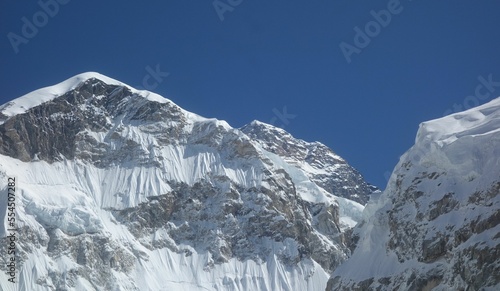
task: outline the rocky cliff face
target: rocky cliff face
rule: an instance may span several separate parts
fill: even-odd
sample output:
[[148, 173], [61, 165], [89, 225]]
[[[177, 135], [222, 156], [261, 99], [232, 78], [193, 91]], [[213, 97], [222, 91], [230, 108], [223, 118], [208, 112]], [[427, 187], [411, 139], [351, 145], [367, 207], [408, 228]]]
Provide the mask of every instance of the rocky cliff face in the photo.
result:
[[[149, 92], [136, 90], [99, 74], [91, 73], [77, 76], [56, 86], [39, 90], [0, 107], [0, 189], [7, 192], [7, 177], [17, 176], [18, 257], [18, 285], [1, 285], [4, 290], [166, 290], [188, 289], [219, 290], [320, 290], [325, 288], [328, 275], [351, 254], [345, 240], [345, 233], [361, 216], [362, 204], [375, 189], [369, 186], [354, 169], [324, 145], [296, 140], [285, 132], [260, 123], [253, 123], [238, 131], [222, 121], [204, 118], [184, 110], [169, 100]], [[0, 244], [0, 268], [5, 268], [7, 244]], [[3, 222], [0, 234], [6, 241], [6, 212], [0, 212]], [[0, 282], [6, 282], [6, 274], [2, 271]]]
[[[146, 134], [151, 134], [158, 142], [159, 146], [171, 143], [179, 143], [186, 142], [187, 136], [183, 129], [186, 124], [186, 118], [179, 107], [170, 102], [162, 103], [151, 101], [136, 93], [132, 93], [130, 88], [119, 85], [109, 85], [95, 78], [90, 78], [71, 90], [49, 101], [32, 108], [23, 113], [5, 120], [0, 129], [0, 154], [12, 157], [27, 162], [37, 159], [46, 161], [50, 163], [64, 159], [77, 159], [90, 162], [96, 166], [103, 167], [122, 163], [129, 160], [143, 164], [155, 163], [155, 159], [148, 159], [149, 155], [143, 150], [143, 146], [132, 139], [124, 137], [122, 133], [125, 128], [123, 120], [130, 124], [137, 123], [137, 128]], [[154, 122], [169, 121], [168, 126], [160, 127]], [[100, 141], [93, 135], [105, 135], [104, 140]]]
[[376, 187], [367, 183], [363, 178], [360, 173], [353, 168], [343, 159], [326, 146], [319, 142], [308, 142], [294, 138], [287, 132], [279, 128], [274, 127], [258, 121], [255, 121], [241, 128], [240, 130], [259, 143], [262, 148], [283, 158], [286, 162], [302, 169], [305, 169], [309, 179], [327, 191], [334, 194], [363, 204], [367, 203], [371, 194], [378, 191]]
[[334, 272], [328, 284], [327, 290], [498, 290], [500, 285], [500, 98], [477, 108], [421, 124], [415, 144], [401, 159], [390, 179], [388, 187], [380, 197], [375, 197], [366, 207], [363, 220], [353, 232], [358, 241], [352, 257]]

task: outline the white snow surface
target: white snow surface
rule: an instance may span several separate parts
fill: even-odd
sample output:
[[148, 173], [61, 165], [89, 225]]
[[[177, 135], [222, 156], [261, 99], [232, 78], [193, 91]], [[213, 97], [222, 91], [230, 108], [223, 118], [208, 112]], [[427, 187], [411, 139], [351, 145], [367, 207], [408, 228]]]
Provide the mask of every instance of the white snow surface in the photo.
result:
[[[0, 120], [0, 124], [3, 124], [9, 117], [26, 112], [28, 110], [41, 104], [52, 100], [75, 88], [80, 84], [85, 81], [92, 78], [98, 79], [109, 85], [125, 86], [131, 90], [132, 92], [142, 96], [148, 100], [163, 103], [170, 103], [175, 104], [174, 102], [158, 94], [145, 90], [138, 90], [126, 84], [96, 72], [86, 72], [74, 76], [60, 83], [33, 91], [4, 104], [0, 106], [0, 118], [2, 113], [5, 117]], [[205, 119], [198, 115], [184, 110], [182, 111], [193, 120]]]
[[[16, 208], [19, 227], [28, 226], [32, 229], [56, 228], [60, 236], [72, 236], [105, 232], [122, 247], [137, 258], [133, 271], [126, 276], [119, 272], [112, 273], [118, 280], [113, 290], [224, 290], [232, 291], [297, 290], [324, 290], [329, 275], [313, 260], [302, 260], [295, 267], [286, 266], [272, 254], [265, 262], [239, 261], [233, 257], [228, 263], [217, 264], [210, 270], [205, 269], [211, 259], [209, 253], [198, 253], [193, 248], [191, 257], [177, 253], [165, 248], [152, 250], [145, 247], [130, 232], [126, 227], [116, 222], [106, 208], [124, 209], [137, 206], [141, 203], [148, 201], [147, 197], [165, 194], [170, 191], [169, 181], [182, 182], [191, 185], [210, 175], [228, 176], [234, 183], [248, 188], [263, 185], [263, 171], [268, 167], [281, 168], [287, 171], [297, 186], [297, 191], [304, 200], [316, 203], [336, 204], [340, 206], [342, 227], [353, 227], [361, 218], [363, 206], [358, 203], [332, 195], [309, 180], [304, 170], [289, 164], [285, 160], [258, 147], [260, 155], [272, 161], [271, 166], [255, 159], [246, 160], [227, 158], [224, 153], [202, 144], [175, 145], [159, 146], [154, 138], [129, 124], [122, 124], [122, 120], [110, 120], [114, 126], [123, 126], [122, 137], [136, 142], [142, 146], [142, 150], [152, 156], [162, 156], [161, 167], [138, 166], [126, 163], [103, 168], [96, 167], [86, 162], [65, 159], [51, 164], [36, 159], [27, 163], [0, 154], [0, 189], [7, 189], [7, 177], [16, 177]], [[62, 95], [90, 78], [99, 79], [109, 84], [129, 87], [133, 92], [149, 100], [164, 103], [172, 101], [151, 92], [136, 90], [120, 82], [97, 73], [83, 73], [53, 86], [40, 89], [16, 99], [0, 107], [0, 125], [9, 118]], [[64, 272], [77, 263], [66, 254], [62, 254], [56, 259], [50, 259], [41, 248], [34, 246], [18, 275], [21, 284], [14, 288], [12, 284], [4, 284], [8, 278], [4, 271], [0, 273], [1, 290], [47, 290], [55, 286], [47, 272], [53, 270]], [[192, 130], [194, 125], [205, 124], [206, 131], [215, 126], [234, 132], [242, 139], [247, 138], [244, 134], [230, 127], [226, 122], [207, 118], [182, 110], [190, 123], [187, 130]], [[7, 222], [4, 199], [0, 203], [0, 238], [7, 235]], [[97, 290], [95, 284], [79, 277], [70, 290]], [[270, 242], [262, 248], [276, 249], [276, 254], [294, 250], [286, 241], [282, 243]], [[88, 132], [90, 136], [100, 143], [110, 142], [107, 134]], [[36, 283], [43, 278], [45, 286]], [[201, 137], [205, 132], [197, 132]]]
[[23, 113], [36, 106], [49, 101], [73, 89], [81, 83], [91, 78], [97, 78], [109, 84], [127, 86], [127, 85], [118, 81], [95, 72], [87, 72], [85, 73], [79, 74], [64, 81], [58, 84], [51, 86], [39, 89], [24, 95], [1, 106], [0, 107], [0, 112], [8, 117]]
[[[403, 155], [391, 176], [386, 189], [380, 196], [373, 195], [363, 211], [363, 221], [355, 231], [361, 236], [352, 256], [333, 272], [332, 278], [340, 278], [344, 287], [372, 278], [377, 279], [387, 277], [405, 276], [412, 270], [424, 274], [438, 268], [451, 271], [454, 260], [441, 259], [431, 263], [424, 263], [414, 259], [407, 259], [401, 262], [395, 252], [388, 248], [391, 233], [389, 227], [391, 223], [413, 222], [417, 212], [427, 213], [434, 203], [448, 193], [453, 193], [453, 198], [459, 202], [459, 207], [428, 222], [421, 228], [415, 228], [416, 232], [423, 235], [416, 240], [428, 239], [451, 232], [453, 238], [453, 230], [459, 229], [472, 221], [487, 217], [500, 209], [500, 196], [492, 198], [492, 205], [471, 205], [469, 201], [470, 196], [477, 191], [487, 191], [491, 186], [500, 181], [500, 97], [481, 106], [441, 118], [422, 123], [417, 134], [415, 145]], [[498, 237], [500, 226], [494, 228], [473, 236], [457, 248], [462, 249], [480, 244], [490, 245], [494, 246], [500, 244]], [[457, 290], [464, 287], [458, 278], [449, 278], [448, 272], [442, 280], [447, 282], [437, 286], [435, 290]], [[416, 202], [419, 208], [416, 209], [409, 198], [401, 197], [403, 190], [412, 187], [424, 193]], [[394, 201], [405, 203], [396, 221], [390, 221], [387, 212], [395, 208]], [[422, 173], [435, 173], [441, 174], [429, 179], [423, 178], [419, 183], [416, 177], [422, 177]], [[455, 285], [445, 285], [452, 281]], [[499, 290], [494, 287], [487, 290]], [[409, 288], [403, 286], [393, 288]]]

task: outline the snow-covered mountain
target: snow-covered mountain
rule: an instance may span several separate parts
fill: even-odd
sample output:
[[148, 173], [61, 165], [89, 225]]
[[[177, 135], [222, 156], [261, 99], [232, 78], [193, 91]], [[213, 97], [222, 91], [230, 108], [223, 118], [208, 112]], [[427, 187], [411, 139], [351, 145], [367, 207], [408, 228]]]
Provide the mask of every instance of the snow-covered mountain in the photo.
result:
[[0, 107], [0, 197], [8, 197], [11, 178], [15, 178], [16, 248], [16, 284], [10, 284], [7, 264], [11, 258], [8, 247], [10, 232], [8, 199], [0, 199], [0, 270], [1, 290], [325, 290], [330, 273], [350, 256], [348, 231], [362, 218], [363, 203], [378, 190], [364, 181], [360, 174], [324, 145], [297, 140], [283, 130], [256, 121], [240, 129], [234, 129], [222, 120], [204, 118], [184, 110], [171, 101], [151, 92], [136, 90], [120, 82], [96, 73], [84, 73], [57, 85], [32, 92]]
[[370, 193], [377, 191], [378, 189], [372, 185], [367, 184], [361, 175], [344, 160], [333, 152], [326, 146], [319, 142], [309, 142], [295, 139], [287, 132], [282, 129], [265, 124], [258, 121], [255, 121], [241, 128], [242, 131], [254, 140], [258, 142], [261, 147], [267, 151], [280, 156], [288, 163], [303, 170], [311, 181], [330, 192], [342, 197], [359, 202], [364, 205], [368, 202]]
[[363, 220], [353, 232], [358, 245], [350, 258], [334, 272], [326, 290], [500, 290], [500, 97], [484, 105], [421, 124], [413, 147], [400, 159], [383, 194], [374, 196], [365, 208]]

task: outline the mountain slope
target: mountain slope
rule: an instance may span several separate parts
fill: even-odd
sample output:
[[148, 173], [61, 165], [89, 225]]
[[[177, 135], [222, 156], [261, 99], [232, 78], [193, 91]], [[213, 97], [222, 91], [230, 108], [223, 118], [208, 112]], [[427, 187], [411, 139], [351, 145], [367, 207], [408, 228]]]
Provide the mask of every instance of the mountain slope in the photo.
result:
[[[84, 73], [54, 86], [35, 91], [0, 107], [0, 191], [7, 195], [9, 177], [16, 177], [16, 187], [18, 290], [323, 290], [329, 275], [349, 254], [344, 233], [360, 219], [363, 206], [352, 200], [370, 194], [371, 189], [340, 157], [326, 161], [325, 169], [337, 169], [336, 163], [342, 164], [338, 171], [345, 181], [329, 181], [331, 176], [322, 177], [321, 183], [309, 169], [293, 163], [281, 154], [266, 150], [261, 142], [219, 120], [204, 118], [184, 110], [169, 100], [150, 92], [136, 90], [122, 83], [96, 73]], [[0, 283], [3, 290], [15, 290], [15, 284], [4, 284], [9, 277], [6, 273], [8, 232], [7, 205], [3, 200], [0, 204], [0, 235], [3, 239], [0, 249]], [[290, 136], [288, 143], [300, 143]], [[355, 186], [359, 181], [363, 187], [358, 190]], [[323, 146], [323, 151], [332, 152]]]
[[364, 211], [364, 219], [353, 232], [358, 239], [357, 247], [351, 258], [334, 271], [326, 290], [500, 290], [500, 98], [479, 107], [421, 124], [414, 145], [400, 160], [391, 177], [386, 190], [378, 198], [374, 196]]
[[319, 142], [308, 142], [293, 138], [290, 134], [283, 130], [258, 121], [253, 122], [241, 128], [241, 131], [259, 143], [262, 148], [283, 158], [287, 163], [304, 170], [311, 181], [337, 196], [343, 197], [363, 204], [367, 203], [371, 194], [379, 190], [375, 187], [365, 182], [362, 176], [343, 159], [326, 146]]

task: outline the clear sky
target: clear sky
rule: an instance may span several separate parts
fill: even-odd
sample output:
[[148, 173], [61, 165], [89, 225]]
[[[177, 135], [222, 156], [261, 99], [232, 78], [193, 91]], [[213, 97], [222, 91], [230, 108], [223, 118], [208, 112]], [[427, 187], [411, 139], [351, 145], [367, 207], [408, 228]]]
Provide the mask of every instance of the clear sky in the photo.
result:
[[26, 1], [2, 0], [0, 4], [0, 104], [39, 88], [55, 84], [81, 72], [96, 71], [134, 86], [146, 87], [170, 99], [185, 109], [201, 115], [225, 120], [234, 127], [240, 127], [256, 119], [283, 127], [296, 137], [309, 141], [322, 141], [360, 171], [368, 181], [385, 189], [387, 173], [392, 171], [400, 156], [412, 145], [420, 122], [440, 117], [445, 113], [484, 103], [500, 95], [500, 2], [492, 0], [478, 1], [460, 1], [388, 0], [378, 1], [323, 0], [312, 1], [276, 0], [217, 0], [99, 1], [54, 0]]

